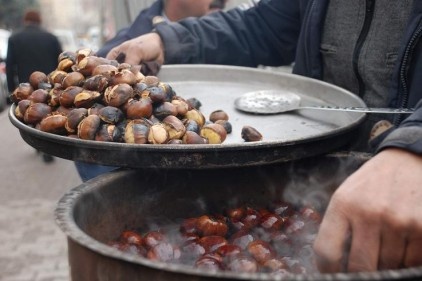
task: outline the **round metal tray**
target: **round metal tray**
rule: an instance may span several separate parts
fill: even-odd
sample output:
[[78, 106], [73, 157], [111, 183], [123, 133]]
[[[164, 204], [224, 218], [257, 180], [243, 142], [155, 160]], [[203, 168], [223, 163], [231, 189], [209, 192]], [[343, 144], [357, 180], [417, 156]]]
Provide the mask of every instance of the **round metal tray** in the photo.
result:
[[[212, 65], [177, 65], [163, 67], [158, 76], [162, 81], [170, 84], [177, 94], [187, 99], [194, 97], [200, 100], [202, 104], [201, 111], [207, 119], [212, 111], [220, 109], [228, 113], [233, 130], [222, 145], [165, 145], [113, 143], [81, 140], [43, 132], [25, 125], [14, 116], [15, 105], [10, 108], [9, 117], [14, 126], [18, 128], [22, 137], [28, 144], [41, 151], [65, 159], [105, 165], [135, 168], [178, 168], [201, 169], [260, 165], [288, 161], [333, 151], [347, 144], [352, 137], [355, 130], [364, 119], [365, 114], [348, 112], [325, 112], [301, 110], [277, 115], [254, 115], [237, 111], [234, 107], [234, 100], [246, 92], [267, 89], [277, 89], [298, 94], [303, 98], [303, 105], [357, 106], [365, 106], [364, 102], [358, 97], [343, 89], [320, 81], [296, 75], [252, 68]], [[254, 126], [264, 136], [261, 142], [244, 142], [241, 136], [241, 130], [244, 125]]]

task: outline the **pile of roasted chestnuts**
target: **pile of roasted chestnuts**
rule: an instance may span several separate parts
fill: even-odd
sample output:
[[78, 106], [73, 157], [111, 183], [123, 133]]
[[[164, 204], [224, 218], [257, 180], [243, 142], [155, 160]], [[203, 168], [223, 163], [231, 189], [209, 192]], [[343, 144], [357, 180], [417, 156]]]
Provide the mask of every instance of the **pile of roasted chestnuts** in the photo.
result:
[[[217, 110], [211, 113], [208, 121], [199, 109], [201, 102], [193, 98], [186, 100], [176, 94], [170, 85], [162, 82], [155, 76], [145, 76], [140, 71], [140, 67], [98, 57], [89, 49], [82, 49], [75, 52], [64, 52], [59, 55], [57, 69], [49, 74], [36, 71], [31, 74], [28, 82], [19, 84], [10, 97], [16, 105], [15, 116], [24, 123], [45, 132], [88, 140], [142, 144], [221, 144], [226, 138], [227, 134], [231, 132], [231, 126], [228, 115], [223, 110]], [[245, 141], [257, 141], [263, 137], [247, 131], [241, 133]]]
[[283, 275], [294, 274], [308, 274], [317, 272], [312, 245], [321, 221], [321, 214], [312, 207], [305, 207], [297, 208], [286, 202], [282, 201], [265, 208], [246, 206], [228, 209], [222, 213], [210, 215], [205, 214], [198, 217], [188, 218], [171, 225], [153, 229], [147, 228], [124, 230], [119, 237], [108, 243], [111, 247], [152, 260], [171, 263], [183, 264], [206, 270], [217, 270], [252, 273], [260, 272]]

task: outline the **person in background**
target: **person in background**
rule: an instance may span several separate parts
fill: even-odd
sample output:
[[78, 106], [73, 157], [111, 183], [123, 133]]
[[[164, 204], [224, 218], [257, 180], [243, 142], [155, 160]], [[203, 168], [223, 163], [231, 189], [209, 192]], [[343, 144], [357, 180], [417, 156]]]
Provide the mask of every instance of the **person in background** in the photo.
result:
[[[258, 4], [247, 10], [235, 9], [225, 12], [220, 12], [198, 19], [189, 19], [157, 26], [155, 32], [132, 39], [112, 49], [106, 58], [113, 59], [125, 53], [125, 62], [132, 64], [148, 61], [157, 61], [168, 64], [185, 63], [203, 63], [236, 65], [254, 67], [258, 65], [277, 66], [294, 63], [293, 73], [338, 85], [360, 96], [369, 106], [382, 107], [415, 107], [415, 112], [409, 116], [370, 115], [351, 148], [367, 151], [374, 147], [374, 156], [341, 184], [331, 198], [314, 245], [319, 268], [323, 272], [353, 272], [403, 268], [422, 265], [422, 144], [422, 1], [416, 0], [391, 1], [387, 0], [295, 0], [261, 0]], [[372, 132], [371, 146], [366, 145]]]
[[[29, 10], [24, 14], [23, 21], [23, 28], [16, 31], [9, 37], [6, 61], [6, 72], [8, 89], [10, 93], [21, 83], [28, 82], [31, 74], [35, 71], [40, 71], [47, 74], [56, 69], [58, 57], [62, 50], [61, 45], [57, 37], [45, 30], [41, 26], [41, 14], [36, 10]], [[51, 162], [55, 159], [50, 155], [42, 153], [43, 161], [47, 163]]]
[[[124, 42], [149, 32], [158, 24], [165, 22], [171, 22], [180, 20], [189, 17], [199, 17], [214, 11], [220, 10], [224, 8], [227, 0], [158, 0], [152, 4], [149, 8], [141, 11], [135, 20], [130, 26], [119, 31], [116, 36], [107, 42], [96, 52], [98, 56], [105, 57], [112, 48]], [[81, 162], [75, 162], [76, 169], [82, 180], [86, 181], [99, 175], [116, 169], [117, 167], [92, 164]]]

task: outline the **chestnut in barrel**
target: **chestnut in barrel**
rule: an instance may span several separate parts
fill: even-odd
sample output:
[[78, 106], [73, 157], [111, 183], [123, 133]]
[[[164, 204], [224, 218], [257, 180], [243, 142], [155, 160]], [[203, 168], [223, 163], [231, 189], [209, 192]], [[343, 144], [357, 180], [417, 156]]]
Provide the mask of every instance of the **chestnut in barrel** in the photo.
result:
[[31, 103], [32, 102], [26, 99], [24, 100], [19, 101], [16, 107], [14, 112], [16, 117], [20, 120], [22, 121], [24, 120], [24, 116], [27, 109], [30, 105]]
[[32, 103], [47, 103], [49, 98], [49, 95], [47, 90], [41, 89], [36, 89], [38, 90], [34, 90], [28, 98]]

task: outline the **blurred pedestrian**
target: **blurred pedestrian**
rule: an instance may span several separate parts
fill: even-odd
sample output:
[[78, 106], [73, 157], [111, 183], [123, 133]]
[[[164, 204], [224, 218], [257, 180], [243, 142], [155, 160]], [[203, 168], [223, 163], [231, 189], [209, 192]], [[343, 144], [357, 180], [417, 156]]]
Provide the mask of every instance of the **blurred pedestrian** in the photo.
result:
[[[130, 26], [118, 31], [116, 36], [104, 44], [104, 46], [97, 51], [97, 56], [105, 57], [110, 50], [124, 42], [149, 32], [157, 25], [164, 22], [174, 22], [189, 17], [199, 17], [218, 10], [224, 9], [227, 0], [157, 0], [148, 8], [141, 11], [135, 20]], [[116, 169], [116, 167], [91, 164], [80, 162], [75, 162], [77, 170], [82, 180], [86, 181], [99, 175]]]
[[[59, 40], [52, 34], [41, 27], [41, 14], [36, 10], [28, 10], [23, 17], [23, 27], [15, 32], [9, 37], [6, 61], [6, 69], [8, 89], [12, 93], [19, 83], [28, 82], [31, 74], [35, 71], [40, 71], [48, 74], [56, 69], [58, 57], [62, 50]], [[43, 154], [43, 161], [47, 163], [55, 160], [51, 155]]]

